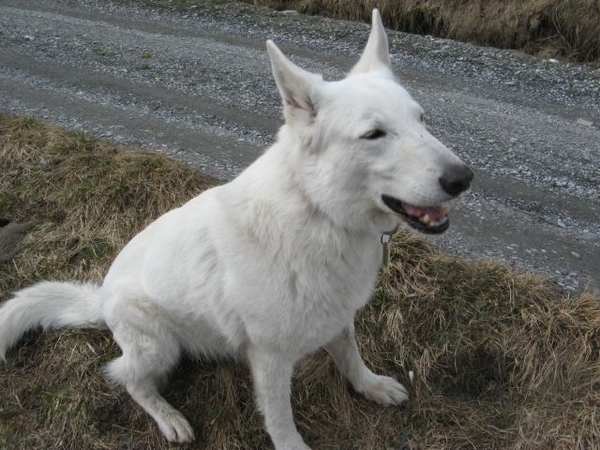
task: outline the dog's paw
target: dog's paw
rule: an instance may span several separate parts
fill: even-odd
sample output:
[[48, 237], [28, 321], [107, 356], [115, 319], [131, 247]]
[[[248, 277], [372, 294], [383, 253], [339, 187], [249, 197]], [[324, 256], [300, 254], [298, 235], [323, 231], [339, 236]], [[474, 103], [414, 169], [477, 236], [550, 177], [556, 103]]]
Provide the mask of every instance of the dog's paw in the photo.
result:
[[194, 441], [194, 431], [189, 423], [182, 414], [177, 411], [172, 411], [160, 418], [157, 422], [161, 431], [168, 441], [182, 443], [188, 443]]
[[375, 375], [371, 373], [363, 384], [362, 388], [360, 391], [366, 398], [385, 406], [400, 405], [408, 401], [409, 397], [408, 392], [404, 386], [391, 377]]

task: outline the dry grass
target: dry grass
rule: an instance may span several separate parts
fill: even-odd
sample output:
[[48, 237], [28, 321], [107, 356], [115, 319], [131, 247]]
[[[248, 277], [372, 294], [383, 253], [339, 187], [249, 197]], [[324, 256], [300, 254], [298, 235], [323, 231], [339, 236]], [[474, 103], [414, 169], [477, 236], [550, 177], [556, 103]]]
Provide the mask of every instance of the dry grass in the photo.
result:
[[[412, 392], [407, 408], [380, 408], [352, 393], [338, 375], [329, 357], [322, 352], [299, 365], [294, 383], [294, 407], [299, 430], [315, 449], [600, 449], [600, 299], [587, 293], [576, 298], [562, 297], [549, 289], [544, 281], [493, 263], [471, 263], [439, 253], [413, 234], [402, 234], [395, 237], [391, 272], [383, 276], [374, 298], [357, 319], [358, 336], [364, 357], [375, 370], [398, 377]], [[110, 145], [29, 119], [0, 117], [0, 216], [36, 225], [13, 260], [0, 266], [0, 300], [7, 299], [11, 291], [41, 278], [64, 279], [100, 279], [117, 250], [148, 221], [215, 182], [162, 156], [134, 151], [123, 152]], [[101, 366], [119, 353], [108, 332], [73, 330], [43, 334], [31, 333], [9, 355], [9, 365], [0, 367], [0, 449], [113, 449], [182, 448], [166, 444], [149, 418], [122, 391], [101, 377]], [[262, 449], [271, 446], [254, 406], [247, 369], [232, 362], [183, 362], [173, 375], [164, 395], [190, 419], [199, 439], [186, 449]], [[408, 380], [408, 370], [415, 371], [414, 384]]]
[[427, 34], [489, 46], [522, 50], [534, 54], [565, 56], [580, 61], [597, 61], [600, 57], [600, 1], [592, 0], [420, 0], [246, 0], [252, 3], [280, 9], [294, 8], [306, 13], [323, 15], [340, 19], [370, 21], [371, 10], [375, 7], [379, 8], [386, 26], [393, 29], [412, 33]]

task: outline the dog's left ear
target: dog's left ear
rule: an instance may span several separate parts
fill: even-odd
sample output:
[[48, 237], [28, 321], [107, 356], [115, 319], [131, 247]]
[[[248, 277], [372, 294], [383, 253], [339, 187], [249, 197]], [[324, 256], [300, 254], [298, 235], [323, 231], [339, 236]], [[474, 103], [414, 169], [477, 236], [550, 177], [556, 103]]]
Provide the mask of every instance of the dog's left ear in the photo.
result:
[[312, 122], [316, 114], [316, 107], [315, 103], [316, 91], [316, 87], [324, 82], [321, 75], [314, 74], [302, 69], [288, 60], [278, 47], [271, 40], [267, 40], [267, 50], [271, 59], [272, 71], [283, 102], [285, 119], [289, 126], [300, 125], [306, 125]]
[[392, 72], [389, 50], [388, 40], [382, 20], [378, 10], [374, 9], [372, 15], [372, 26], [369, 38], [360, 60], [353, 68], [349, 74], [349, 76], [356, 74], [374, 71], [387, 71], [391, 76]]

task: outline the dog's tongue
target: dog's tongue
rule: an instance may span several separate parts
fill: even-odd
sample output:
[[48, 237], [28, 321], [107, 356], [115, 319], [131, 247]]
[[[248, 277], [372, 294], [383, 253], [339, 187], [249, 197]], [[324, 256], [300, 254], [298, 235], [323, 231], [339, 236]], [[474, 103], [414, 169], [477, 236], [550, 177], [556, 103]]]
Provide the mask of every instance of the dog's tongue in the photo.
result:
[[440, 222], [444, 220], [447, 214], [445, 209], [441, 206], [420, 207], [414, 206], [403, 202], [403, 206], [407, 214], [419, 218], [427, 215], [432, 222]]

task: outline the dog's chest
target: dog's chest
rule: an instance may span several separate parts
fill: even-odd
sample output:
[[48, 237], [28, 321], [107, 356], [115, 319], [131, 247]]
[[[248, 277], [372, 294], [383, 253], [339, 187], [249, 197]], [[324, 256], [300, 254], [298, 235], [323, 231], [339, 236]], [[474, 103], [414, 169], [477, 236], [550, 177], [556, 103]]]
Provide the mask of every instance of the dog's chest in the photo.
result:
[[381, 258], [379, 246], [375, 243], [368, 245], [363, 242], [359, 245], [346, 247], [343, 251], [333, 252], [329, 256], [313, 258], [309, 255], [297, 264], [292, 263], [290, 267], [290, 279], [296, 278], [296, 300], [313, 301], [323, 304], [324, 308], [334, 311], [338, 308], [355, 310], [363, 306], [370, 296], [374, 285], [379, 264]]
[[225, 269], [225, 303], [231, 306], [230, 310], [239, 320], [251, 341], [286, 343], [304, 353], [325, 344], [352, 322], [354, 315], [371, 297], [376, 280], [382, 253], [379, 234], [365, 231], [352, 231], [334, 223], [330, 218], [304, 201], [299, 194], [282, 188], [275, 192], [288, 192], [281, 200], [280, 195], [255, 193], [252, 197], [240, 195], [244, 191], [238, 187], [234, 190], [223, 192], [222, 204], [228, 204], [222, 216], [230, 218], [213, 235]]
[[277, 253], [253, 261], [247, 273], [245, 293], [254, 300], [244, 321], [253, 340], [277, 341], [290, 346], [290, 351], [306, 354], [326, 344], [353, 321], [356, 311], [367, 303], [373, 292], [381, 259], [381, 247], [378, 241], [370, 238], [340, 242], [308, 242], [306, 238], [302, 246], [293, 245], [280, 247]]
[[294, 332], [298, 345], [302, 347], [302, 351], [308, 353], [328, 343], [345, 328], [351, 324], [358, 309], [362, 308], [371, 298], [377, 277], [377, 266], [375, 262], [375, 251], [371, 250], [368, 254], [363, 255], [363, 261], [349, 261], [342, 257], [336, 266], [324, 266], [305, 273], [303, 281], [299, 275], [297, 283], [298, 291], [295, 297], [291, 297], [290, 331]]

